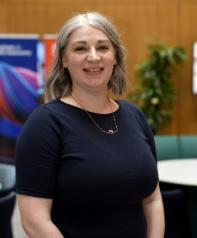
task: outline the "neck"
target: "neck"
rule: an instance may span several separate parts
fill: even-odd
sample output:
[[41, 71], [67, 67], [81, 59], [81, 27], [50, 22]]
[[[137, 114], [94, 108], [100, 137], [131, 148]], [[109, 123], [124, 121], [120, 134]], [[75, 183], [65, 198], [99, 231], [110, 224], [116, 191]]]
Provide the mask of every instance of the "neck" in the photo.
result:
[[[98, 129], [105, 134], [112, 135], [118, 132], [119, 131], [115, 115], [112, 108], [112, 101], [107, 97], [105, 97], [108, 102], [109, 106], [111, 110], [110, 113], [112, 113], [113, 119], [114, 124], [113, 127], [106, 129], [103, 128], [102, 125], [100, 125], [88, 111], [89, 110], [88, 108], [84, 106], [85, 105], [81, 103], [79, 98], [72, 92], [73, 93], [69, 96], [76, 102], [77, 102], [78, 105], [81, 106], [81, 107], [86, 113], [89, 118], [94, 124], [97, 128]], [[98, 112], [94, 110], [96, 109], [94, 107], [94, 109], [92, 112]], [[103, 113], [102, 112], [99, 108], [99, 113]], [[87, 101], [87, 98], [86, 99]], [[98, 99], [97, 100], [98, 102]]]
[[89, 111], [101, 113], [108, 113], [111, 111], [109, 103], [110, 103], [107, 93], [88, 93], [86, 92], [73, 90], [71, 94], [71, 95], [78, 105], [78, 106], [83, 107], [87, 110]]

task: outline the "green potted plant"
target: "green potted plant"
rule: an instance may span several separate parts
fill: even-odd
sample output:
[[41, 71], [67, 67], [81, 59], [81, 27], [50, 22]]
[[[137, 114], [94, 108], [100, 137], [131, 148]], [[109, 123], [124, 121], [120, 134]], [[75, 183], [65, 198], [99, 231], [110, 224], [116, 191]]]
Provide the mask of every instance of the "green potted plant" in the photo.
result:
[[155, 134], [162, 126], [163, 126], [169, 121], [172, 115], [172, 104], [176, 94], [173, 81], [171, 80], [172, 73], [175, 68], [175, 66], [186, 59], [186, 53], [182, 48], [178, 47], [169, 47], [162, 44], [152, 44], [148, 46], [148, 56], [146, 60], [136, 65], [136, 75], [140, 80], [135, 91], [129, 95], [129, 99], [135, 102], [142, 110], [147, 118], [148, 122], [152, 129]]

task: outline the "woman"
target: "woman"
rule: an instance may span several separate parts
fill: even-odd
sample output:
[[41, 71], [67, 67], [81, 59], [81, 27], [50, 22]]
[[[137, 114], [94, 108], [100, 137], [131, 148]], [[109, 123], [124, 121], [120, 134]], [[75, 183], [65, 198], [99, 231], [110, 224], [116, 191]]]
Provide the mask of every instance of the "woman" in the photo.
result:
[[113, 25], [104, 17], [97, 13], [86, 13], [71, 18], [63, 27], [58, 36], [55, 56], [51, 74], [47, 81], [44, 95], [45, 103], [37, 108], [31, 115], [25, 124], [17, 143], [16, 156], [17, 187], [18, 199], [23, 227], [30, 238], [60, 238], [64, 237], [91, 238], [163, 238], [164, 228], [164, 222], [162, 202], [158, 182], [158, 177], [155, 159], [155, 152], [153, 136], [142, 113], [132, 104], [125, 101], [116, 101], [108, 96], [109, 90], [118, 95], [124, 92], [126, 85], [126, 78], [124, 72], [124, 54], [118, 35]]

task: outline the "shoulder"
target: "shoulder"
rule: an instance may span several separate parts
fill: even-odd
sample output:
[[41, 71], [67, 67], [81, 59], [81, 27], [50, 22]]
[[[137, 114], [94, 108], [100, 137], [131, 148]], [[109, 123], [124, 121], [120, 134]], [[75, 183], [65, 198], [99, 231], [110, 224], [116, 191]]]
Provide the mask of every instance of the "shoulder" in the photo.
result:
[[150, 131], [150, 127], [149, 126], [146, 118], [144, 114], [138, 106], [133, 103], [126, 100], [119, 100], [118, 102], [121, 108], [124, 112], [126, 114], [129, 116], [129, 115], [133, 117], [144, 131]]
[[32, 154], [34, 149], [39, 151], [41, 145], [50, 145], [51, 148], [58, 147], [61, 142], [62, 134], [62, 125], [61, 123], [54, 114], [51, 110], [51, 108], [50, 104], [44, 104], [35, 108], [32, 113], [31, 113], [22, 127], [22, 128], [17, 139], [16, 146], [16, 150], [21, 152], [24, 148], [29, 148]]
[[[145, 137], [146, 142], [147, 141], [151, 148], [153, 154], [156, 159], [155, 145], [154, 140], [154, 136], [152, 131], [144, 114], [139, 107], [132, 103], [128, 101], [124, 100], [119, 100], [121, 101], [118, 101], [120, 106], [125, 112], [124, 113], [124, 117], [126, 114], [127, 118], [128, 116], [132, 116], [139, 127], [138, 127]], [[132, 119], [131, 122], [134, 122]]]
[[57, 113], [56, 113], [58, 110], [56, 103], [52, 101], [48, 103], [37, 106], [32, 112], [27, 119], [24, 124], [22, 130], [20, 134], [26, 132], [33, 133], [37, 131], [41, 132], [48, 131], [61, 131], [61, 121], [57, 115]]
[[131, 102], [126, 100], [119, 100], [118, 102], [120, 106], [123, 110], [131, 113], [135, 115], [135, 116], [144, 117], [144, 114], [143, 113], [138, 106]]
[[43, 121], [43, 120], [46, 121], [51, 118], [55, 117], [56, 113], [59, 109], [58, 108], [58, 104], [56, 100], [54, 100], [45, 104], [42, 104], [38, 106], [32, 111], [27, 120], [27, 122], [30, 121], [34, 120]]
[[48, 113], [52, 112], [52, 111], [58, 107], [58, 101], [56, 100], [52, 100], [52, 101], [42, 104], [38, 105], [32, 112], [30, 115], [33, 114], [35, 114], [39, 112]]

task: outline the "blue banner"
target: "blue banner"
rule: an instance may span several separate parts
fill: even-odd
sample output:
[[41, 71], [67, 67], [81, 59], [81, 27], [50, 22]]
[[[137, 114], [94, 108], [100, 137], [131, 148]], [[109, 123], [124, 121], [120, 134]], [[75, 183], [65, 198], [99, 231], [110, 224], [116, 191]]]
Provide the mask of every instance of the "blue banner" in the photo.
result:
[[15, 142], [22, 126], [28, 116], [38, 104], [38, 100], [41, 94], [43, 87], [43, 80], [42, 75], [39, 70], [40, 61], [38, 57], [39, 54], [38, 49], [40, 49], [39, 44], [39, 39], [38, 35], [0, 35], [0, 158], [13, 158], [14, 152]]

